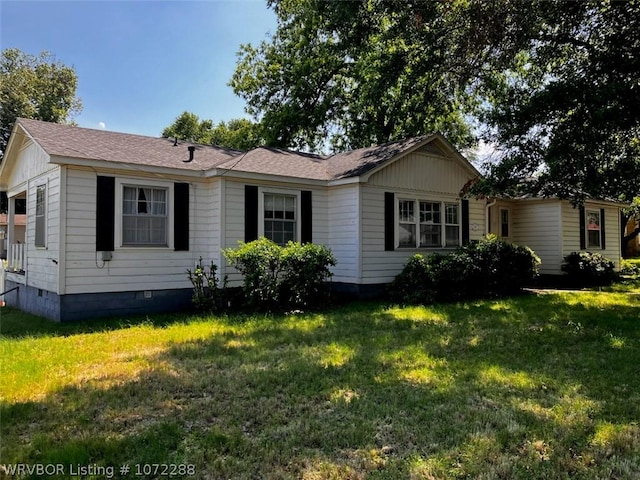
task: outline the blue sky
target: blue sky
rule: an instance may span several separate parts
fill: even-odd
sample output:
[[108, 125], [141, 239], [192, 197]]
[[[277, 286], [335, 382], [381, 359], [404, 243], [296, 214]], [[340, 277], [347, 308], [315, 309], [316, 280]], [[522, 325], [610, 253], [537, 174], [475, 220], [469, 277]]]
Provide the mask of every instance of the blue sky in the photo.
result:
[[178, 115], [186, 110], [216, 122], [245, 116], [244, 101], [235, 95], [227, 84], [235, 68], [237, 50], [242, 43], [257, 44], [276, 29], [276, 17], [263, 0], [151, 1], [2, 1], [0, 5], [0, 45], [2, 49], [13, 47], [34, 55], [46, 49], [65, 65], [74, 67], [78, 77], [78, 94], [83, 104], [83, 112], [74, 119], [81, 126], [154, 136], [160, 136], [162, 129], [171, 124]]

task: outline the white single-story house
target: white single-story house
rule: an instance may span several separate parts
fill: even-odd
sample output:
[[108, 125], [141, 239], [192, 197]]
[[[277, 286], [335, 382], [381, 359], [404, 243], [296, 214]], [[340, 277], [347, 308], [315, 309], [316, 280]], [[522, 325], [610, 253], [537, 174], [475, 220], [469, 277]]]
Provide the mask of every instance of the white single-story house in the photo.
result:
[[[263, 147], [244, 152], [225, 148], [21, 119], [15, 124], [0, 171], [0, 189], [8, 191], [9, 207], [7, 231], [9, 270], [6, 274], [6, 288], [20, 287], [5, 298], [7, 304], [60, 321], [104, 315], [120, 315], [176, 309], [190, 304], [191, 286], [186, 273], [202, 257], [205, 262], [213, 261], [235, 286], [240, 284], [240, 276], [226, 265], [221, 249], [264, 236], [281, 243], [291, 240], [324, 244], [331, 248], [337, 260], [332, 280], [335, 287], [358, 295], [377, 290], [394, 279], [410, 256], [417, 252], [446, 252], [468, 241], [478, 240], [491, 232], [516, 243], [531, 246], [542, 259], [542, 274], [560, 274], [563, 255], [585, 249], [601, 252], [619, 266], [621, 226], [618, 203], [588, 200], [583, 208], [574, 208], [566, 200], [534, 198], [513, 200], [461, 198], [461, 189], [480, 174], [440, 133], [329, 156], [324, 156]], [[27, 199], [26, 234], [23, 243], [17, 244], [16, 199]]]

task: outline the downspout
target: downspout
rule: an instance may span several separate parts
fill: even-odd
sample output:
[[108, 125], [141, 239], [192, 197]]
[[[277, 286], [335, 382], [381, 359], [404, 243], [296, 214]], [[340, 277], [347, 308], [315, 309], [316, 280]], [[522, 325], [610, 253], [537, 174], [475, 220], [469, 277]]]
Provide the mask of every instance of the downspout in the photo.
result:
[[490, 216], [489, 209], [494, 206], [495, 206], [498, 200], [497, 198], [492, 201], [486, 205], [485, 210], [485, 237], [489, 235], [490, 231]]

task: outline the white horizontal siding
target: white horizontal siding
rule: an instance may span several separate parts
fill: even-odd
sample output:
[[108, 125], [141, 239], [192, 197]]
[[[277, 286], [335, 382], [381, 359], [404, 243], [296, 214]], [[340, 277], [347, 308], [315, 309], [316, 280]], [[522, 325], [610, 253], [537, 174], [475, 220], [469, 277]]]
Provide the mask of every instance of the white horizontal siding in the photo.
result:
[[[586, 210], [599, 210], [604, 207], [605, 215], [605, 249], [596, 249], [592, 248], [587, 250], [599, 253], [611, 260], [615, 263], [616, 269], [620, 269], [621, 247], [621, 240], [620, 213], [618, 208], [594, 202], [585, 202], [584, 206]], [[563, 240], [562, 247], [562, 258], [571, 253], [580, 251], [581, 242], [580, 235], [580, 208], [574, 208], [568, 201], [563, 201], [561, 205], [562, 211]]]
[[359, 184], [348, 185], [329, 189], [328, 208], [329, 228], [328, 245], [331, 249], [337, 261], [336, 266], [332, 269], [334, 282], [359, 283], [359, 276], [360, 255], [359, 251], [360, 225], [359, 221], [360, 213]]
[[[362, 269], [361, 283], [368, 284], [390, 283], [402, 270], [408, 259], [416, 253], [447, 253], [452, 250], [432, 249], [397, 249], [393, 251], [385, 251], [384, 210], [384, 192], [389, 190], [378, 186], [364, 185], [362, 189]], [[470, 240], [480, 240], [484, 235], [484, 205], [483, 201], [469, 200], [469, 214]], [[438, 194], [428, 191], [408, 191], [404, 190], [394, 192], [398, 196], [406, 196], [410, 198], [438, 198]], [[456, 197], [442, 197], [441, 200], [453, 201]], [[458, 191], [463, 186], [459, 185]]]
[[[36, 144], [31, 140], [24, 136], [23, 144], [17, 154], [17, 158], [9, 164], [7, 170], [3, 171], [3, 183], [9, 186], [9, 195], [12, 196], [14, 188], [26, 185], [26, 183], [48, 171], [57, 168], [49, 163], [50, 157], [45, 153], [43, 149]], [[22, 136], [18, 135], [16, 141]], [[5, 162], [10, 160], [5, 157]]]
[[[303, 184], [285, 184], [270, 182], [243, 182], [224, 178], [224, 194], [222, 199], [224, 214], [224, 240], [222, 248], [236, 248], [240, 242], [245, 240], [245, 185], [252, 185], [263, 189], [270, 189], [297, 194], [303, 190], [311, 191], [312, 209], [312, 242], [319, 244], [328, 244], [329, 238], [328, 194], [325, 187], [313, 187]], [[228, 265], [223, 255], [220, 255], [220, 263], [223, 267], [223, 271], [228, 277], [230, 287], [241, 285], [242, 278], [239, 273]]]
[[[193, 267], [201, 255], [206, 264], [219, 249], [219, 213], [214, 199], [218, 181], [190, 181], [189, 251], [175, 251], [171, 248], [120, 248], [116, 245], [112, 260], [108, 262], [102, 261], [100, 252], [96, 252], [96, 171], [69, 167], [67, 171], [66, 206], [66, 254], [65, 287], [67, 294], [80, 293], [135, 291], [148, 290], [186, 288], [192, 287], [185, 270]], [[118, 179], [134, 185], [137, 181], [155, 179], [160, 184], [173, 183], [174, 179], [160, 179], [142, 174], [138, 176], [125, 173], [121, 175], [113, 174]], [[120, 219], [116, 219], [116, 229], [120, 228]], [[169, 213], [174, 206], [169, 205]]]
[[[54, 168], [33, 177], [28, 181], [27, 202], [27, 221], [25, 242], [27, 246], [27, 255], [26, 275], [27, 285], [49, 291], [58, 293], [58, 283], [60, 251], [59, 233], [60, 227], [60, 167]], [[46, 229], [45, 242], [45, 247], [35, 247], [36, 195], [37, 187], [45, 185], [45, 225]], [[21, 164], [25, 159], [20, 159]], [[27, 150], [33, 151], [33, 147]], [[46, 167], [51, 168], [47, 163]]]
[[[540, 269], [541, 274], [560, 274], [562, 261], [561, 236], [562, 229], [561, 222], [560, 202], [555, 200], [521, 201], [512, 210], [512, 217], [513, 241], [518, 244], [530, 246], [540, 258], [542, 262]], [[495, 207], [492, 211], [492, 218], [499, 214]]]

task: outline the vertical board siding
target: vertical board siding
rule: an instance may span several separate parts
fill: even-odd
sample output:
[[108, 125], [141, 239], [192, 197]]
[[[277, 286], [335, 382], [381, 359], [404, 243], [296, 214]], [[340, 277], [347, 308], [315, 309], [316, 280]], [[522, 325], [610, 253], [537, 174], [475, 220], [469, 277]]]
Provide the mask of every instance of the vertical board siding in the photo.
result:
[[462, 188], [473, 176], [469, 171], [460, 164], [457, 160], [438, 155], [428, 154], [419, 151], [410, 154], [373, 174], [369, 180], [368, 184], [374, 186], [382, 186], [435, 193], [458, 194]]
[[[218, 234], [219, 212], [215, 199], [216, 182], [190, 182], [189, 199], [191, 214], [189, 220], [190, 242], [194, 247], [192, 251], [175, 251], [171, 248], [130, 248], [120, 249], [116, 244], [111, 262], [103, 262], [100, 253], [95, 252], [96, 234], [96, 173], [91, 170], [70, 167], [67, 174], [66, 269], [65, 284], [67, 293], [115, 292], [183, 288], [192, 287], [185, 270], [193, 267], [200, 255], [207, 264], [219, 248]], [[132, 183], [143, 179], [147, 181], [155, 177], [141, 175], [137, 177], [112, 175]], [[116, 219], [116, 228], [120, 228], [121, 219]]]

